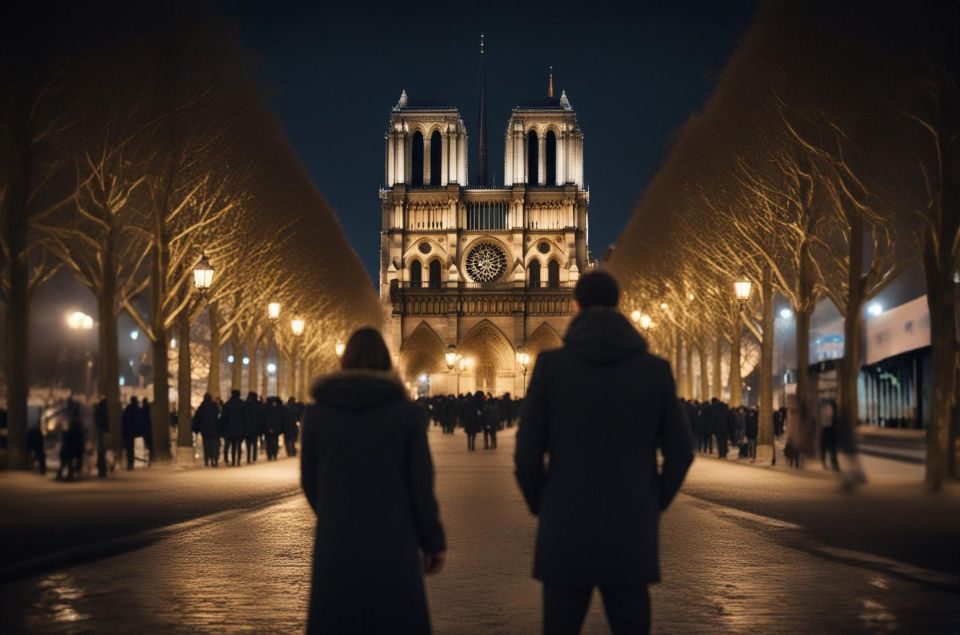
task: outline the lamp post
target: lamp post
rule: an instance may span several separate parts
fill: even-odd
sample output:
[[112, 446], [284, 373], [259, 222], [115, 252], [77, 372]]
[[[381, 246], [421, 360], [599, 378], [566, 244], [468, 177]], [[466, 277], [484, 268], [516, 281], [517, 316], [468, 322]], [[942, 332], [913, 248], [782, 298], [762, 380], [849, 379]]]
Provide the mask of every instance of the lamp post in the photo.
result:
[[521, 345], [517, 350], [516, 356], [518, 365], [519, 365], [522, 375], [522, 395], [525, 396], [526, 388], [525, 379], [527, 372], [530, 359], [530, 356]]
[[200, 261], [194, 269], [194, 285], [199, 294], [202, 298], [206, 298], [213, 281], [215, 271], [211, 265], [207, 257], [202, 252]]
[[[297, 369], [298, 360], [297, 359], [297, 349], [291, 353], [290, 364], [290, 394], [298, 399], [302, 396], [299, 387]], [[303, 335], [305, 328], [305, 319], [296, 317], [291, 320], [291, 330], [293, 334], [298, 340]], [[301, 372], [299, 378], [302, 382], [303, 373]]]
[[750, 298], [752, 290], [752, 281], [746, 277], [745, 273], [742, 272], [734, 282], [734, 289], [736, 298], [739, 303], [741, 311], [742, 311], [746, 303]]
[[[456, 348], [456, 345], [450, 343], [445, 354], [445, 361], [451, 377], [452, 377], [458, 356]], [[458, 381], [457, 390], [457, 394], [459, 394], [459, 383]]]

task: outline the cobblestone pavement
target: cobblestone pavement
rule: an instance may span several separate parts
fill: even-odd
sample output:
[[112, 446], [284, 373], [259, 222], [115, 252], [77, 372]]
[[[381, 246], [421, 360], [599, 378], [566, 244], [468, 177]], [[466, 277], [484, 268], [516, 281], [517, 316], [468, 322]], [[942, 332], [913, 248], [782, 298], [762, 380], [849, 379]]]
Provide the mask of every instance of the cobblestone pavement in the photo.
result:
[[[723, 505], [701, 496], [708, 483], [739, 469], [751, 487], [768, 478], [801, 478], [702, 459], [691, 474], [691, 495], [682, 494], [662, 519], [663, 583], [653, 588], [654, 630], [661, 633], [826, 633], [857, 632], [960, 633], [960, 595], [953, 575], [823, 543], [795, 522]], [[144, 547], [88, 563], [35, 576], [0, 588], [2, 632], [190, 633], [197, 632], [299, 632], [304, 626], [309, 582], [313, 518], [302, 496], [295, 496], [253, 511], [227, 511], [181, 526]], [[512, 477], [513, 432], [502, 434], [498, 451], [466, 453], [464, 436], [447, 437], [431, 431], [431, 442], [437, 467], [438, 491], [450, 548], [446, 570], [427, 582], [435, 632], [457, 634], [523, 634], [539, 632], [541, 590], [529, 577], [535, 521], [526, 511]], [[583, 633], [607, 633], [599, 601], [595, 597]], [[296, 481], [296, 462], [282, 464]]]

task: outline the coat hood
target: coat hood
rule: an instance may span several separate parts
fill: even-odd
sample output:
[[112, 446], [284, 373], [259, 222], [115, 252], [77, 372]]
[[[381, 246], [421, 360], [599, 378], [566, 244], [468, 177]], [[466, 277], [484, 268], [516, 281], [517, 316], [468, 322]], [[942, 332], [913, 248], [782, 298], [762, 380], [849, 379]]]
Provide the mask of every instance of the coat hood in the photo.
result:
[[571, 322], [564, 337], [565, 345], [571, 352], [592, 362], [600, 364], [613, 364], [648, 350], [647, 342], [637, 331], [627, 318], [614, 309], [599, 307], [592, 307], [580, 311]]
[[318, 380], [312, 387], [311, 394], [318, 404], [341, 410], [358, 411], [371, 410], [387, 402], [407, 400], [407, 392], [400, 379], [395, 373], [362, 369], [353, 369], [330, 374]]

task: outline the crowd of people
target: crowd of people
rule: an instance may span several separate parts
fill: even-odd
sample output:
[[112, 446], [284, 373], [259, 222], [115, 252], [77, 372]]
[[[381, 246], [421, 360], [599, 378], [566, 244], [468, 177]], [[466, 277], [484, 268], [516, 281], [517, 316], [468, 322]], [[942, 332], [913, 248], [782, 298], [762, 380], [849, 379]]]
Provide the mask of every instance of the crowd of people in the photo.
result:
[[476, 438], [482, 432], [484, 449], [497, 449], [497, 432], [512, 427], [519, 418], [522, 399], [513, 397], [507, 392], [501, 397], [495, 397], [490, 393], [478, 392], [459, 395], [441, 395], [430, 397], [421, 397], [418, 402], [434, 425], [440, 427], [444, 434], [454, 434], [457, 427], [463, 429], [466, 434], [468, 451], [476, 451]]
[[[737, 457], [756, 460], [759, 417], [759, 411], [756, 406], [749, 407], [741, 406], [734, 407], [716, 398], [704, 402], [680, 398], [681, 406], [687, 418], [693, 437], [695, 451], [702, 453], [716, 453], [719, 458], [727, 458], [731, 447], [737, 448]], [[783, 436], [786, 417], [786, 408], [779, 408], [773, 414], [774, 433], [777, 438]]]
[[283, 436], [286, 456], [296, 456], [296, 445], [304, 409], [304, 404], [290, 397], [285, 405], [280, 397], [272, 396], [262, 401], [255, 392], [250, 392], [244, 401], [239, 390], [233, 390], [226, 403], [214, 400], [208, 392], [193, 415], [192, 431], [201, 436], [205, 466], [218, 467], [222, 440], [224, 465], [236, 466], [241, 464], [245, 452], [247, 465], [256, 462], [262, 444], [268, 460], [277, 460], [279, 452], [280, 437]]

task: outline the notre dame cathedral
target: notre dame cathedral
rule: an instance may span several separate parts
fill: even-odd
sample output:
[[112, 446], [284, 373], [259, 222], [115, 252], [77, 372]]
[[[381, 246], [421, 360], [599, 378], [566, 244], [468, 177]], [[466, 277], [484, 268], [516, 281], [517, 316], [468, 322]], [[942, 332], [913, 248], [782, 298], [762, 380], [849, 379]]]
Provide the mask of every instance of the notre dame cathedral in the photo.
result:
[[546, 96], [514, 107], [505, 130], [504, 187], [488, 187], [484, 53], [481, 39], [479, 126], [476, 184], [468, 183], [468, 134], [459, 110], [450, 104], [408, 97], [405, 90], [391, 112], [385, 139], [385, 184], [380, 192], [382, 219], [380, 270], [380, 295], [388, 315], [385, 334], [405, 381], [420, 393], [484, 392], [522, 394], [538, 351], [561, 346], [561, 337], [574, 310], [573, 286], [590, 261], [587, 244], [589, 193], [584, 186], [583, 135], [565, 92], [554, 97], [552, 72]]

